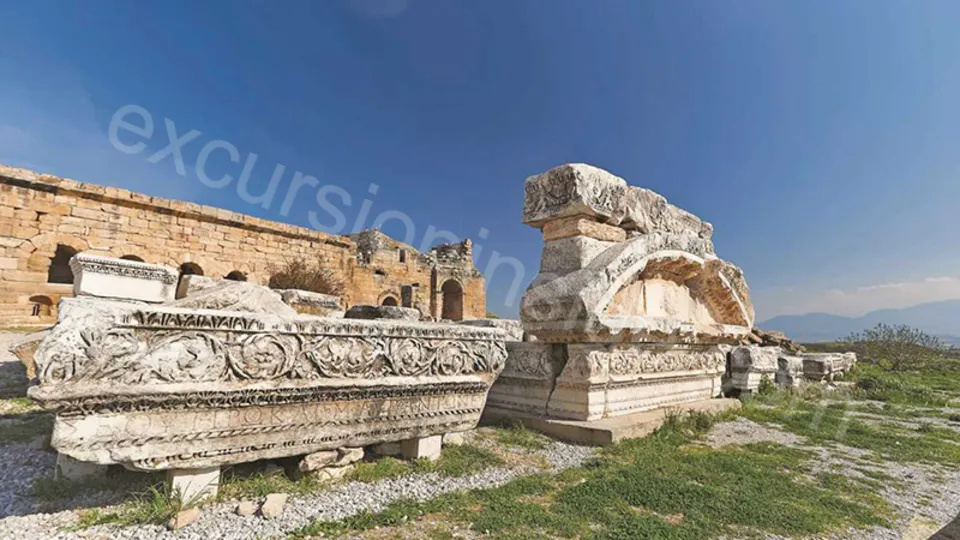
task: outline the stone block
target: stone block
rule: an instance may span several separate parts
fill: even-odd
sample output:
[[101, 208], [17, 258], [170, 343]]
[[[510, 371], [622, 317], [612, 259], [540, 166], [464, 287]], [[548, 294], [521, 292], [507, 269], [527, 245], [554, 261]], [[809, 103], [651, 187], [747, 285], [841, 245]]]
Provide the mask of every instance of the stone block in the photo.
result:
[[74, 295], [78, 296], [82, 295], [157, 303], [163, 303], [174, 299], [178, 273], [175, 269], [163, 266], [97, 255], [87, 252], [76, 254], [70, 261], [70, 267], [74, 276]]
[[58, 453], [56, 462], [55, 477], [77, 482], [105, 476], [107, 471], [107, 466], [94, 463], [80, 461], [62, 453]]
[[519, 320], [513, 319], [501, 319], [486, 318], [482, 319], [472, 319], [459, 321], [458, 324], [481, 327], [496, 328], [503, 330], [507, 336], [507, 341], [519, 342], [523, 340], [523, 331], [522, 324]]
[[731, 390], [746, 393], [752, 393], [758, 389], [761, 381], [766, 378], [771, 382], [775, 381], [778, 368], [778, 360], [782, 354], [779, 346], [769, 347], [763, 347], [755, 345], [733, 347], [729, 354], [729, 364], [728, 383]]
[[465, 438], [463, 433], [457, 432], [451, 432], [443, 435], [442, 444], [444, 446], [460, 446], [465, 444]]
[[346, 310], [344, 317], [346, 319], [361, 319], [365, 320], [386, 319], [412, 321], [419, 321], [421, 315], [418, 309], [390, 306], [361, 305], [355, 305]]
[[194, 504], [217, 495], [220, 476], [220, 467], [208, 467], [199, 469], [168, 469], [167, 474], [167, 480], [171, 493], [177, 494], [184, 504]]
[[541, 258], [540, 275], [547, 275], [562, 276], [574, 271], [584, 268], [598, 255], [607, 249], [615, 245], [617, 243], [599, 240], [585, 236], [575, 236], [546, 242], [542, 251]]
[[337, 461], [339, 456], [337, 450], [324, 450], [306, 455], [299, 463], [298, 467], [301, 472], [306, 473], [314, 472], [331, 465]]
[[216, 285], [222, 281], [200, 275], [184, 275], [180, 277], [176, 292], [176, 299], [180, 299]]
[[541, 174], [528, 178], [525, 183], [525, 197], [522, 219], [523, 223], [536, 227], [542, 227], [545, 223], [557, 219], [574, 216], [593, 218], [598, 221], [608, 220], [614, 213], [627, 187], [624, 180], [602, 169], [587, 164], [564, 164]]
[[621, 242], [626, 240], [627, 234], [625, 230], [619, 227], [579, 217], [570, 217], [547, 222], [542, 226], [543, 242], [578, 236], [582, 236], [608, 242]]
[[439, 458], [441, 454], [442, 444], [442, 435], [436, 435], [427, 437], [415, 438], [402, 441], [400, 444], [401, 455], [406, 459], [417, 459], [424, 458], [430, 460], [435, 460]]
[[273, 493], [266, 496], [265, 500], [260, 509], [260, 512], [263, 518], [268, 519], [273, 519], [278, 517], [282, 514], [289, 495], [285, 493]]
[[781, 355], [778, 360], [778, 369], [775, 378], [775, 383], [779, 386], [787, 388], [791, 388], [799, 386], [803, 378], [803, 357], [792, 355]]

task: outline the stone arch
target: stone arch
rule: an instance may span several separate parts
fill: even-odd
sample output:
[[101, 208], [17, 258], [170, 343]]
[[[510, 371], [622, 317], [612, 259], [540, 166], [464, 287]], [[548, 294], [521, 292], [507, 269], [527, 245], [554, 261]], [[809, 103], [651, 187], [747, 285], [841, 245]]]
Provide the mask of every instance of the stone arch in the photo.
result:
[[31, 315], [35, 317], [49, 317], [53, 315], [53, 302], [50, 297], [43, 295], [35, 295], [28, 298], [31, 305]]
[[398, 306], [397, 298], [391, 295], [386, 295], [381, 302], [381, 306], [391, 306], [395, 307]]
[[464, 294], [464, 290], [462, 284], [455, 279], [451, 279], [446, 280], [441, 287], [442, 298], [441, 309], [441, 319], [445, 319], [453, 321], [458, 321], [463, 320]]
[[73, 283], [74, 277], [69, 265], [70, 259], [79, 252], [71, 246], [64, 244], [57, 244], [54, 255], [51, 259], [48, 271], [48, 282], [52, 283], [69, 284]]
[[240, 281], [244, 282], [248, 280], [248, 278], [246, 274], [238, 270], [233, 270], [227, 274], [224, 278], [225, 280]]
[[120, 257], [120, 259], [138, 262], [145, 262], [144, 259], [136, 255], [128, 254]]
[[204, 274], [203, 268], [199, 264], [192, 262], [187, 262], [180, 265], [179, 269], [181, 277], [185, 275], [198, 275], [203, 276]]

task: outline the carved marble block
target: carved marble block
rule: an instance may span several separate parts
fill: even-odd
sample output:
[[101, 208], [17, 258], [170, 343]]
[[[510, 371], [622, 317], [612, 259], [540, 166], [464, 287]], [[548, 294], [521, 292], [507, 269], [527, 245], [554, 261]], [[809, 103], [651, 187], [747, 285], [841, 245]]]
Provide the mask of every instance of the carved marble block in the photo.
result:
[[36, 350], [38, 383], [28, 394], [56, 415], [51, 445], [61, 453], [86, 463], [119, 464], [138, 471], [203, 469], [242, 462], [306, 454], [322, 450], [425, 438], [474, 428], [478, 420], [491, 384], [501, 370], [506, 356], [502, 330], [415, 322], [355, 320], [165, 307], [81, 297], [63, 300], [59, 323]]
[[731, 389], [743, 393], [751, 393], [758, 390], [761, 382], [765, 377], [770, 383], [774, 383], [778, 367], [778, 359], [781, 353], [780, 347], [763, 347], [755, 345], [733, 347], [728, 354], [729, 362], [729, 379], [728, 383]]
[[850, 352], [846, 353], [805, 353], [801, 354], [803, 369], [803, 375], [805, 379], [816, 382], [831, 381], [836, 377], [844, 374], [850, 371], [856, 362], [856, 357], [855, 353]]
[[84, 252], [73, 256], [69, 263], [74, 277], [74, 287], [73, 294], [77, 296], [86, 295], [107, 298], [129, 299], [155, 303], [163, 303], [174, 299], [178, 280], [178, 271], [170, 267], [123, 259], [96, 255], [89, 252]]

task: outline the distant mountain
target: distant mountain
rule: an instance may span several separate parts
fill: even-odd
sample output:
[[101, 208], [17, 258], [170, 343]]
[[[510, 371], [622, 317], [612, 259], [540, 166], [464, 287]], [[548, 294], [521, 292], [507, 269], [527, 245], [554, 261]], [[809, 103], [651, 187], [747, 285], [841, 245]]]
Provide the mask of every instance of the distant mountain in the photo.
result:
[[929, 334], [936, 335], [945, 343], [960, 345], [960, 300], [948, 300], [917, 305], [908, 308], [879, 310], [870, 312], [860, 317], [849, 317], [820, 313], [780, 316], [758, 323], [757, 326], [765, 330], [777, 330], [783, 332], [796, 341], [805, 342], [831, 341], [874, 326], [880, 322], [893, 325], [903, 324], [920, 329]]

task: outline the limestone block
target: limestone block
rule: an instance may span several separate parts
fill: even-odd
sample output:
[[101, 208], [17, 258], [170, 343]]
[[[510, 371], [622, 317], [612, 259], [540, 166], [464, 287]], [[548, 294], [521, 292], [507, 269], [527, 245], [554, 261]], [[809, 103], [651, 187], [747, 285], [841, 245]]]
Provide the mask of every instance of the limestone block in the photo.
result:
[[470, 319], [457, 322], [462, 325], [495, 328], [503, 330], [506, 334], [508, 342], [513, 341], [518, 342], [523, 340], [523, 331], [522, 324], [519, 320], [513, 319], [500, 319], [486, 318], [482, 319]]
[[775, 383], [779, 386], [789, 388], [798, 387], [803, 379], [803, 357], [792, 355], [781, 355], [778, 360], [778, 369], [775, 378]]
[[442, 446], [460, 446], [465, 444], [465, 438], [463, 433], [455, 432], [453, 433], [448, 433], [443, 435], [442, 442]]
[[436, 435], [434, 436], [416, 438], [405, 440], [400, 443], [401, 455], [406, 459], [419, 459], [424, 458], [430, 460], [435, 460], [439, 458], [441, 454], [442, 444], [442, 435]]
[[175, 269], [163, 266], [98, 255], [87, 252], [76, 254], [70, 261], [70, 267], [74, 276], [74, 289], [72, 293], [76, 296], [87, 295], [105, 298], [125, 299], [156, 303], [161, 303], [173, 300], [178, 274]]
[[354, 447], [350, 448], [340, 448], [337, 450], [338, 456], [335, 464], [338, 466], [343, 466], [354, 463], [363, 459], [364, 457], [364, 450], [360, 447]]
[[180, 511], [175, 515], [169, 519], [166, 525], [169, 530], [179, 530], [189, 525], [194, 522], [200, 517], [201, 511], [198, 507], [192, 507]]
[[840, 354], [834, 353], [802, 353], [801, 356], [803, 364], [803, 374], [805, 379], [815, 382], [832, 381], [835, 375], [843, 371], [842, 366], [844, 362]]
[[544, 242], [577, 236], [583, 236], [603, 241], [616, 242], [626, 241], [627, 234], [625, 230], [619, 227], [610, 225], [579, 217], [571, 217], [546, 222], [542, 229]]
[[55, 477], [77, 482], [105, 476], [107, 470], [107, 466], [94, 463], [79, 461], [63, 453], [58, 453], [55, 469]]
[[272, 519], [280, 516], [283, 512], [283, 510], [288, 498], [288, 494], [284, 493], [273, 493], [267, 495], [264, 502], [260, 508], [260, 512], [263, 518], [268, 519]]
[[337, 481], [342, 479], [348, 475], [356, 467], [352, 464], [326, 467], [315, 472], [316, 477], [321, 480], [332, 481]]
[[525, 183], [525, 197], [522, 220], [526, 224], [536, 227], [541, 227], [548, 221], [571, 216], [593, 217], [598, 221], [606, 221], [613, 215], [627, 187], [624, 180], [604, 170], [585, 164], [564, 164], [541, 174], [528, 178]]
[[326, 314], [340, 309], [341, 299], [337, 296], [296, 289], [285, 289], [276, 291], [280, 294], [283, 301], [289, 305], [296, 307], [303, 307], [310, 308], [312, 313]]
[[611, 218], [622, 227], [646, 234], [654, 232], [681, 233], [689, 233], [709, 241], [712, 236], [713, 226], [692, 214], [671, 204], [662, 196], [650, 190], [638, 187], [628, 186]]
[[285, 316], [296, 316], [297, 312], [283, 301], [280, 294], [266, 287], [247, 282], [227, 280], [221, 280], [211, 286], [207, 286], [167, 305], [180, 308], [203, 309], [252, 313], [261, 313]]
[[421, 314], [417, 309], [392, 306], [360, 305], [356, 305], [349, 308], [344, 315], [344, 319], [362, 319], [366, 320], [381, 319], [387, 319], [413, 321], [419, 321]]
[[778, 360], [781, 355], [781, 347], [763, 347], [755, 345], [734, 347], [729, 353], [729, 384], [731, 389], [745, 393], [750, 393], [758, 390], [761, 380], [765, 377], [774, 382], [778, 368]]
[[542, 415], [547, 413], [547, 405], [556, 384], [556, 379], [562, 370], [566, 361], [566, 354], [563, 345], [534, 342], [507, 342], [506, 346], [508, 354], [504, 369], [493, 385], [489, 393], [485, 411], [504, 413], [519, 412]]
[[313, 472], [333, 464], [338, 460], [339, 456], [337, 450], [324, 450], [306, 455], [299, 463], [298, 468], [301, 472], [306, 473]]
[[217, 285], [223, 280], [220, 280], [200, 275], [185, 275], [180, 278], [177, 288], [176, 299], [180, 299]]
[[236, 506], [235, 512], [238, 516], [245, 517], [253, 516], [258, 510], [258, 506], [255, 502], [251, 501], [242, 501]]
[[542, 250], [540, 271], [541, 275], [563, 276], [573, 271], [583, 269], [598, 255], [617, 243], [599, 240], [585, 236], [575, 236], [546, 242]]
[[460, 325], [385, 320], [373, 321], [188, 309], [81, 297], [62, 300], [59, 322], [35, 353], [38, 382], [27, 394], [56, 415], [51, 446], [75, 459], [107, 465], [117, 463], [134, 470], [198, 469], [347, 448], [343, 459], [353, 459], [359, 447], [472, 429], [476, 426], [491, 384], [502, 369], [507, 355], [501, 330]]
[[194, 504], [206, 499], [216, 497], [220, 476], [220, 467], [208, 467], [199, 469], [171, 469], [167, 471], [167, 479], [171, 493], [177, 494], [185, 504]]

